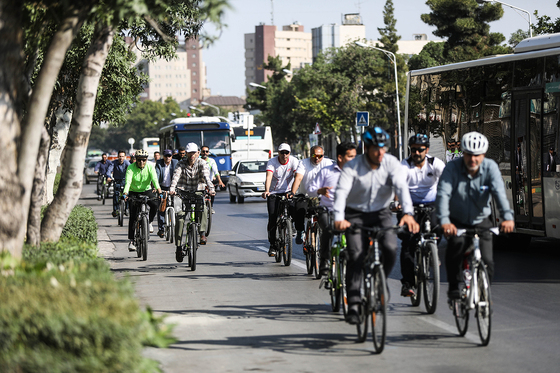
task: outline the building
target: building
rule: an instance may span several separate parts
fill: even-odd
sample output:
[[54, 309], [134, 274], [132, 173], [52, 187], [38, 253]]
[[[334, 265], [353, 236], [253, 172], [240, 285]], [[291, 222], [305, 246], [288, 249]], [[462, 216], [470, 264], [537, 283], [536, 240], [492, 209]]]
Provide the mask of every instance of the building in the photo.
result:
[[209, 104], [220, 108], [226, 110], [233, 112], [238, 111], [245, 111], [244, 106], [246, 104], [246, 100], [242, 98], [235, 96], [210, 96], [204, 98], [204, 102]]
[[277, 30], [276, 26], [265, 25], [263, 24], [255, 26], [255, 33], [245, 34], [245, 84], [248, 88], [250, 82], [259, 83], [259, 84], [267, 81], [272, 72], [264, 70], [262, 66], [268, 62], [268, 56], [276, 57], [280, 57], [283, 65], [290, 63], [292, 70], [296, 70], [312, 62], [312, 40], [311, 33], [304, 32], [304, 25], [294, 24], [283, 26], [281, 30]]
[[[409, 57], [413, 55], [419, 54], [425, 45], [430, 42], [426, 34], [413, 34], [413, 40], [402, 40], [402, 39], [397, 42], [398, 48], [399, 46], [398, 53], [401, 54], [405, 54], [409, 56]], [[435, 42], [440, 42], [443, 40], [438, 40]]]
[[361, 40], [365, 39], [366, 35], [365, 27], [362, 22], [361, 14], [354, 13], [350, 14], [344, 14], [342, 17], [342, 25], [335, 24], [323, 25], [312, 29], [312, 57], [314, 61], [321, 52], [329, 48], [339, 48], [344, 46], [357, 40]]

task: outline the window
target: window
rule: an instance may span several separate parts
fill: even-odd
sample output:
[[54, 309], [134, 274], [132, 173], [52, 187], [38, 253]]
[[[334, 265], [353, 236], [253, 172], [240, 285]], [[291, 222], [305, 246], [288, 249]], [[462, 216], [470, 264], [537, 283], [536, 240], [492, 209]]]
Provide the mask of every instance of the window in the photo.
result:
[[197, 82], [195, 79], [192, 83], [193, 85], [196, 84], [197, 84]]
[[197, 89], [193, 89], [193, 93], [197, 93]]
[[192, 73], [193, 76], [196, 76], [197, 74], [196, 70], [195, 72], [194, 70]]
[[194, 58], [198, 57], [197, 56], [197, 55], [193, 53], [192, 56]]
[[196, 67], [196, 63], [192, 63], [192, 66], [195, 67]]

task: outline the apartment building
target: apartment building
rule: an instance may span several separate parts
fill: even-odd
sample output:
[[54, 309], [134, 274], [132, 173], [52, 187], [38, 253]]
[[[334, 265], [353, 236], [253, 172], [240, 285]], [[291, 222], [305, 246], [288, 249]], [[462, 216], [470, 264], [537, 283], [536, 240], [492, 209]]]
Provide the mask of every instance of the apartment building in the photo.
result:
[[314, 61], [321, 52], [329, 48], [339, 48], [355, 41], [365, 39], [366, 35], [366, 30], [363, 24], [360, 14], [354, 13], [349, 14], [344, 14], [342, 17], [342, 24], [337, 24], [335, 23], [312, 28], [312, 57]]

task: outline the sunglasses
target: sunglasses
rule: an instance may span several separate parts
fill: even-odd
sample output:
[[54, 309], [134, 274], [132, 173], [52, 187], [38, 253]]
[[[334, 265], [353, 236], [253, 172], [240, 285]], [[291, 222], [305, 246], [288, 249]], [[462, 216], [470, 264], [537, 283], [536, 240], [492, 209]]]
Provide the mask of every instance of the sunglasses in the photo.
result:
[[210, 152], [206, 150], [202, 150], [201, 153], [208, 153]]
[[323, 158], [324, 156], [325, 155], [321, 155], [313, 154], [312, 157], [319, 159]]
[[286, 155], [290, 153], [289, 151], [280, 151], [279, 153], [283, 155]]
[[423, 153], [428, 148], [412, 148], [410, 149], [411, 153]]
[[164, 155], [164, 157], [172, 157], [172, 155], [166, 154], [168, 155]]
[[147, 159], [145, 158], [137, 158], [137, 162], [147, 162]]

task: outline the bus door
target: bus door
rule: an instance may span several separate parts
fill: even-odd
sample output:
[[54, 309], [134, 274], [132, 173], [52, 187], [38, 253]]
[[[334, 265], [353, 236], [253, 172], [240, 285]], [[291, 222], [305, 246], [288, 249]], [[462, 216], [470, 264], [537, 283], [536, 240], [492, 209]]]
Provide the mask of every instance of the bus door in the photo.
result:
[[514, 121], [512, 141], [513, 153], [512, 172], [513, 194], [515, 222], [519, 231], [525, 229], [533, 231], [544, 231], [543, 199], [542, 186], [542, 159], [541, 155], [542, 133], [542, 91], [532, 91], [513, 92], [513, 105]]

